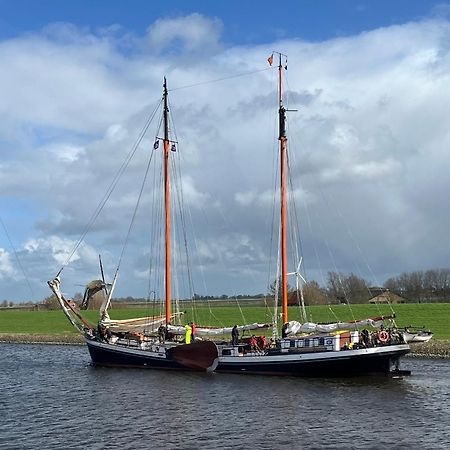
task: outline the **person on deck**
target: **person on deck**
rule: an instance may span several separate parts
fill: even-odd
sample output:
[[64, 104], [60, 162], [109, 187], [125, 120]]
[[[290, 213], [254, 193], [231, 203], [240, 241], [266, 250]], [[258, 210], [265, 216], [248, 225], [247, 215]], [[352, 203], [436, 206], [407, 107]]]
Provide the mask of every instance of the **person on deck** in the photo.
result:
[[188, 324], [186, 324], [185, 327], [186, 332], [185, 337], [185, 342], [186, 344], [190, 344], [191, 343], [192, 329], [190, 325]]
[[160, 344], [165, 342], [166, 334], [166, 328], [163, 323], [161, 323], [158, 329], [158, 336]]
[[367, 329], [363, 329], [362, 331], [361, 329], [360, 336], [361, 336], [360, 343], [361, 343], [363, 347], [368, 347], [370, 344], [370, 335], [368, 330]]
[[233, 325], [235, 326], [232, 329], [231, 336], [232, 334], [232, 345], [237, 346], [239, 341], [239, 331], [237, 325]]
[[282, 337], [283, 339], [287, 337], [287, 330], [289, 325], [288, 323], [284, 323], [281, 330], [282, 334]]
[[251, 352], [259, 352], [259, 349], [257, 343], [257, 339], [255, 335], [252, 335], [249, 341], [250, 348]]
[[97, 328], [98, 340], [103, 341], [107, 341], [108, 336], [109, 338], [107, 327], [103, 324], [101, 320], [99, 320], [97, 326]]
[[195, 322], [191, 322], [190, 324], [192, 332], [191, 336], [191, 340], [193, 344], [194, 343], [196, 339], [196, 326]]
[[169, 332], [169, 326], [171, 326], [171, 323], [169, 322], [167, 322], [165, 329], [165, 340], [167, 340], [169, 341], [173, 339], [173, 334]]

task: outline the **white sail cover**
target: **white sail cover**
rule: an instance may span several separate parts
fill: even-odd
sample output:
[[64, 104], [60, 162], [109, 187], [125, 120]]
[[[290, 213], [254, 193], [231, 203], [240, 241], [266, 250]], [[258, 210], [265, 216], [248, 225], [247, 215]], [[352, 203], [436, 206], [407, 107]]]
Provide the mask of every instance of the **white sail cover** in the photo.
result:
[[[135, 332], [156, 333], [160, 325], [165, 323], [165, 316], [160, 316], [158, 317], [145, 317], [123, 320], [113, 320], [108, 318], [104, 318], [101, 323], [113, 332]], [[196, 336], [215, 336], [227, 334], [231, 334], [232, 327], [222, 327], [218, 328], [210, 327], [206, 328], [200, 327], [196, 327]], [[240, 332], [244, 331], [268, 328], [272, 326], [272, 324], [264, 324], [255, 323], [251, 324], [238, 326]], [[166, 325], [168, 332], [178, 335], [184, 335], [186, 331], [185, 327], [182, 325]], [[176, 316], [184, 314], [182, 313], [171, 315], [173, 320]]]
[[[210, 327], [206, 328], [202, 327], [196, 327], [196, 336], [214, 336], [227, 334], [231, 334], [233, 327], [222, 327], [218, 328]], [[252, 323], [254, 324], [242, 325], [237, 327], [240, 332], [244, 331], [270, 328], [273, 324], [266, 324]], [[171, 333], [179, 335], [183, 335], [186, 331], [184, 326], [180, 326], [168, 325], [167, 329]]]
[[383, 325], [383, 320], [366, 319], [352, 322], [340, 322], [328, 324], [318, 324], [309, 322], [303, 323], [295, 321], [289, 321], [286, 330], [286, 335], [294, 335], [298, 333], [329, 333], [342, 330], [355, 329], [364, 326], [368, 326], [372, 327], [379, 328]]
[[[163, 315], [156, 317], [143, 317], [131, 319], [117, 320], [110, 319], [108, 316], [102, 319], [101, 323], [112, 331], [115, 332], [146, 332], [150, 333], [152, 332], [156, 332], [160, 324], [165, 323], [166, 317]], [[171, 317], [172, 320], [185, 313], [179, 312], [181, 313], [172, 314]]]

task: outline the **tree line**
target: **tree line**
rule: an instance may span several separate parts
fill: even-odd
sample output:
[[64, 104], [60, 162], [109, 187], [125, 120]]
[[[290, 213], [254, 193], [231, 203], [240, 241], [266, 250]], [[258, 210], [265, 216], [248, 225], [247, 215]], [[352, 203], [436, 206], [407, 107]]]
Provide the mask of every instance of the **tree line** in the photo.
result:
[[[345, 303], [355, 304], [360, 303], [368, 303], [370, 299], [384, 291], [388, 291], [399, 295], [405, 303], [438, 302], [450, 302], [450, 269], [436, 269], [423, 271], [404, 272], [398, 276], [387, 279], [382, 286], [373, 286], [365, 279], [352, 273], [348, 274], [337, 272], [328, 272], [326, 280], [326, 286], [321, 286], [314, 280], [307, 283], [303, 289], [303, 296], [306, 305], [334, 304]], [[195, 293], [194, 299], [198, 300], [221, 299], [242, 299], [253, 298], [258, 299], [267, 297], [263, 294], [249, 295], [242, 294], [235, 296], [222, 295], [218, 296], [203, 296]], [[130, 297], [114, 298], [113, 302], [117, 305], [136, 302], [149, 302], [150, 299]], [[52, 295], [43, 300], [40, 305], [49, 309], [59, 309], [58, 300]], [[300, 294], [288, 285], [288, 293], [289, 305], [297, 304]], [[268, 297], [273, 297], [277, 289], [277, 283], [273, 282], [269, 287]], [[16, 303], [4, 299], [0, 304], [1, 307], [12, 307]], [[82, 293], [76, 293], [72, 299], [77, 303], [81, 303]], [[100, 305], [102, 299], [98, 299], [89, 307], [96, 310]], [[23, 306], [37, 306], [33, 301], [19, 304]]]
[[[373, 286], [367, 280], [352, 273], [348, 274], [337, 272], [328, 272], [325, 287], [321, 287], [316, 281], [307, 282], [303, 291], [304, 300], [307, 305], [347, 303], [352, 304], [365, 303], [381, 293], [388, 291], [398, 295], [404, 303], [438, 302], [450, 302], [450, 269], [436, 269], [424, 271], [405, 272], [396, 277], [392, 277], [386, 280], [383, 286]], [[289, 287], [289, 298], [291, 304], [296, 303], [298, 295], [293, 289]]]
[[387, 289], [398, 294], [412, 302], [445, 302], [450, 300], [450, 269], [435, 269], [437, 270], [418, 271], [403, 273], [396, 277], [389, 278], [384, 284]]

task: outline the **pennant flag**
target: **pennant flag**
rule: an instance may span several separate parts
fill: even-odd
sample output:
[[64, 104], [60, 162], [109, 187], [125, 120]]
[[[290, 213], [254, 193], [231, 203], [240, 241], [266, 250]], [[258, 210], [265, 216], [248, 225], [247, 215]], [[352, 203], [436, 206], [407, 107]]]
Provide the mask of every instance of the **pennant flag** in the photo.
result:
[[272, 66], [273, 62], [273, 53], [272, 56], [271, 54], [267, 60], [270, 66]]

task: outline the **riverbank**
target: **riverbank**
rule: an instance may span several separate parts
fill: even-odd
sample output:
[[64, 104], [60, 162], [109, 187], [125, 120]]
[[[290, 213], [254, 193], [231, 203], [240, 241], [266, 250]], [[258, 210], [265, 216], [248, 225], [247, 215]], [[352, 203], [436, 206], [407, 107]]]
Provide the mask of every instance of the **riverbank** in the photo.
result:
[[[36, 344], [69, 345], [80, 345], [84, 343], [84, 340], [82, 336], [77, 334], [37, 334], [15, 333], [0, 333], [0, 343]], [[411, 357], [418, 357], [437, 358], [450, 359], [450, 340], [433, 340], [426, 343], [418, 344], [411, 344]]]
[[76, 345], [83, 344], [84, 340], [83, 336], [76, 334], [37, 334], [15, 333], [0, 333], [0, 343], [7, 343], [30, 344], [43, 344], [66, 345]]
[[418, 357], [439, 358], [450, 359], [450, 340], [435, 340], [431, 339], [428, 343], [419, 343], [411, 344], [411, 352], [410, 356], [414, 357]]

